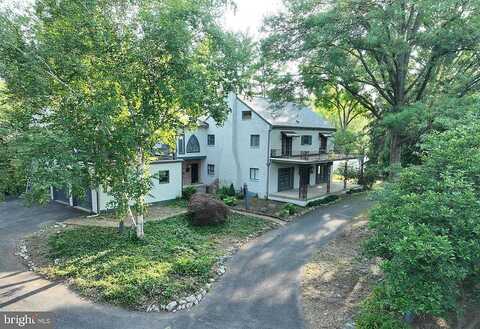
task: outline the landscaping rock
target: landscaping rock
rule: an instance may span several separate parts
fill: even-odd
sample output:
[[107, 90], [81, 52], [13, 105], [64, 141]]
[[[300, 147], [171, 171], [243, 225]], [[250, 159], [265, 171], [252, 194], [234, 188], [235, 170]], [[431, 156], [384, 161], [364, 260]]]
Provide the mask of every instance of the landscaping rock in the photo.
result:
[[191, 303], [187, 303], [186, 305], [186, 309], [189, 309], [194, 305], [193, 302]]
[[192, 295], [188, 297], [187, 296], [186, 301], [189, 303], [193, 303], [196, 299], [197, 298], [193, 295]]
[[166, 310], [169, 312], [174, 311], [177, 306], [178, 305], [176, 301], [174, 301], [172, 302], [168, 304], [167, 303]]
[[155, 304], [153, 304], [149, 306], [147, 310], [147, 312], [159, 312], [160, 310], [159, 306]]
[[188, 207], [189, 213], [189, 217], [192, 223], [192, 224], [202, 226], [204, 225], [221, 224], [225, 222], [230, 212], [229, 208], [222, 202], [215, 199], [210, 195], [203, 193], [195, 193], [191, 198]]
[[180, 305], [186, 304], [188, 302], [184, 299], [180, 299], [179, 302]]

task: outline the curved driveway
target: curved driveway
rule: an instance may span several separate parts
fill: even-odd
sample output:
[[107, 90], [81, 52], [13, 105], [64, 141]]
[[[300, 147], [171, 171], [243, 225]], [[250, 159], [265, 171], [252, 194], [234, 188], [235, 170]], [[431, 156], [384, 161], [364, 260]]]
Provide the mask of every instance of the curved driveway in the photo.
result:
[[56, 204], [52, 204], [45, 208], [36, 207], [30, 208], [23, 207], [20, 201], [14, 200], [0, 204], [0, 311], [12, 310], [27, 311], [55, 311], [56, 329], [133, 329], [138, 328], [205, 329], [300, 329], [304, 327], [300, 298], [300, 280], [302, 267], [309, 259], [314, 250], [331, 239], [342, 225], [372, 205], [364, 196], [354, 196], [329, 207], [321, 208], [303, 216], [293, 223], [270, 232], [265, 235], [246, 244], [227, 264], [227, 272], [220, 281], [213, 285], [213, 289], [200, 304], [189, 311], [182, 311], [175, 313], [149, 313], [131, 312], [105, 305], [94, 304], [79, 297], [61, 284], [45, 280], [30, 272], [26, 272], [23, 266], [18, 263], [13, 253], [16, 241], [26, 234], [36, 231], [41, 224], [52, 223], [74, 216], [77, 212]]

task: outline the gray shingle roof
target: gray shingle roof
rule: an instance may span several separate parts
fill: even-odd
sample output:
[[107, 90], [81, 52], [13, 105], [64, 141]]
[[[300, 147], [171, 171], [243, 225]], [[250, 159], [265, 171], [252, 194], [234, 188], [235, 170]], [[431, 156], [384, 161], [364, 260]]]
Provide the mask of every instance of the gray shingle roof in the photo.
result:
[[299, 127], [307, 128], [334, 129], [331, 123], [329, 122], [318, 113], [314, 112], [311, 108], [290, 102], [285, 103], [278, 105], [275, 104], [266, 98], [262, 97], [254, 97], [250, 98], [238, 98], [266, 121], [273, 126], [292, 127], [292, 128]]

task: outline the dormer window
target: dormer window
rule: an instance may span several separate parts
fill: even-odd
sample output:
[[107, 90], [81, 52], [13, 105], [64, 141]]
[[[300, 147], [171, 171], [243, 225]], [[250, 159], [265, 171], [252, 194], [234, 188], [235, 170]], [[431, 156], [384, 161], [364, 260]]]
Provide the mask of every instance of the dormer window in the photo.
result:
[[242, 120], [251, 120], [252, 116], [252, 112], [250, 111], [242, 111]]

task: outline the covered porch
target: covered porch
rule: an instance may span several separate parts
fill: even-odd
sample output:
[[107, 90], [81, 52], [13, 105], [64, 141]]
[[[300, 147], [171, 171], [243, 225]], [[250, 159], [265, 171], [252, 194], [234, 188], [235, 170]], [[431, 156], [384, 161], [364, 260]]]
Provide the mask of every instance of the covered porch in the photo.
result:
[[311, 186], [308, 186], [306, 198], [300, 199], [300, 188], [296, 188], [284, 191], [272, 193], [269, 195], [269, 199], [276, 201], [287, 202], [302, 206], [306, 206], [309, 202], [321, 199], [329, 195], [336, 194], [341, 194], [345, 193], [349, 190], [361, 187], [360, 185], [348, 182], [345, 190], [343, 181], [332, 181], [330, 184], [330, 188], [328, 191], [328, 183], [323, 183]]
[[271, 183], [268, 198], [272, 200], [291, 203], [301, 206], [305, 206], [310, 202], [321, 199], [329, 195], [345, 193], [350, 190], [360, 186], [349, 181], [345, 187], [343, 180], [334, 180], [333, 170], [335, 162], [340, 161], [358, 160], [358, 158], [342, 156], [336, 159], [329, 158], [285, 159], [273, 159], [271, 170]]

